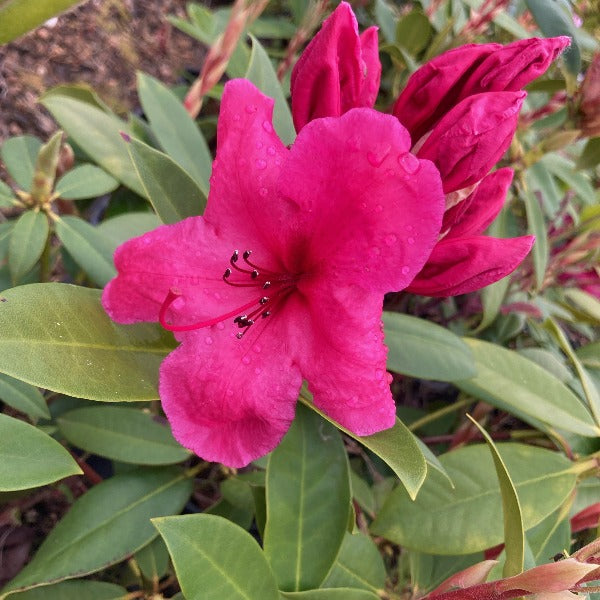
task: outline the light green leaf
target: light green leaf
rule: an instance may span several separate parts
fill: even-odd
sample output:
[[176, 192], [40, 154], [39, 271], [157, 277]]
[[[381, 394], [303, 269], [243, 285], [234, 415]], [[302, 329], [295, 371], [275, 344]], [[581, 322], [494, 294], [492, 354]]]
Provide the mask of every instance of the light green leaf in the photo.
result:
[[0, 414], [0, 474], [0, 491], [9, 491], [27, 489], [48, 484], [68, 476], [82, 473], [77, 464], [67, 451], [56, 441], [36, 428], [20, 420]]
[[420, 597], [440, 585], [443, 581], [465, 569], [479, 562], [483, 561], [484, 557], [483, 552], [458, 556], [451, 556], [435, 555], [418, 552], [411, 550], [409, 553], [409, 558], [411, 581], [414, 595]]
[[[157, 535], [149, 519], [177, 513], [184, 505], [192, 491], [192, 482], [181, 470], [170, 468], [140, 470], [113, 477], [92, 488], [75, 502], [69, 511], [46, 538], [29, 564], [4, 588], [4, 592], [40, 586], [88, 574], [117, 563], [149, 543]], [[6, 597], [0, 593], [0, 598]]]
[[423, 13], [418, 10], [414, 10], [401, 18], [398, 22], [395, 34], [395, 40], [398, 45], [402, 47], [414, 56], [418, 54], [427, 47], [434, 31], [428, 19]]
[[532, 196], [537, 202], [536, 194], [540, 194], [541, 205], [548, 216], [553, 217], [559, 209], [562, 195], [553, 176], [544, 165], [538, 162], [530, 167], [526, 172], [526, 179], [528, 188], [528, 192], [527, 196]]
[[386, 0], [375, 0], [374, 9], [375, 19], [380, 28], [385, 40], [390, 43], [394, 43], [396, 34], [396, 30], [398, 18], [395, 12]]
[[536, 288], [540, 289], [544, 281], [546, 269], [549, 257], [549, 251], [548, 240], [545, 222], [541, 207], [535, 194], [530, 190], [526, 190], [520, 195], [525, 204], [529, 234], [535, 235], [536, 239], [532, 249], [532, 254], [536, 283]]
[[274, 99], [273, 126], [285, 146], [292, 144], [296, 136], [295, 130], [290, 109], [270, 58], [256, 37], [250, 36], [252, 40], [252, 50], [245, 78], [251, 81], [266, 95]]
[[38, 389], [28, 384], [3, 374], [0, 374], [0, 400], [12, 407], [28, 415], [33, 419], [43, 418], [50, 419], [50, 414], [44, 398]]
[[9, 243], [9, 266], [13, 282], [17, 283], [32, 269], [39, 259], [44, 249], [49, 233], [48, 219], [44, 213], [32, 211], [26, 211], [19, 217], [14, 226]]
[[570, 288], [564, 291], [565, 297], [570, 301], [589, 318], [593, 320], [596, 324], [600, 324], [600, 300], [599, 300], [590, 294], [577, 288]]
[[127, 124], [113, 114], [108, 113], [87, 101], [74, 97], [68, 93], [54, 93], [50, 92], [42, 97], [41, 102], [69, 135], [87, 154], [105, 170], [126, 186], [140, 195], [145, 197], [145, 192], [134, 169], [121, 133], [130, 134]]
[[474, 339], [464, 338], [473, 351], [478, 375], [471, 379], [455, 382], [460, 389], [501, 409], [512, 413], [525, 420], [532, 418], [552, 426], [586, 436], [593, 437], [600, 435], [600, 431], [579, 399], [557, 378], [538, 365], [517, 353], [494, 344]]
[[61, 197], [66, 199], [75, 200], [86, 198], [94, 198], [108, 193], [114, 190], [119, 184], [117, 180], [100, 168], [89, 164], [85, 164], [74, 168], [63, 175], [58, 181], [55, 188], [55, 193]]
[[297, 592], [281, 592], [281, 598], [288, 600], [378, 600], [380, 597], [373, 593], [365, 590], [346, 588], [324, 588]]
[[104, 401], [126, 401], [158, 399], [157, 384], [159, 364], [175, 346], [172, 336], [155, 324], [116, 325], [105, 313], [100, 302], [101, 291], [64, 284], [51, 283], [22, 286], [5, 291], [0, 302], [0, 371], [30, 384], [76, 397]]
[[204, 210], [206, 203], [206, 196], [190, 176], [176, 163], [167, 155], [133, 138], [127, 146], [136, 172], [147, 197], [163, 222], [167, 224], [178, 222], [187, 217], [201, 214]]
[[298, 591], [319, 587], [335, 560], [346, 530], [350, 506], [350, 487], [347, 457], [340, 435], [333, 426], [323, 421], [319, 416], [302, 405], [298, 405], [295, 420], [281, 443], [271, 454], [268, 462], [266, 483], [267, 517], [264, 539], [264, 551], [278, 582], [279, 590]]
[[127, 600], [129, 595], [127, 590], [120, 586], [110, 583], [98, 581], [76, 580], [72, 580], [23, 592], [17, 593], [10, 596], [16, 600], [123, 600]]
[[[403, 488], [397, 487], [388, 498], [371, 527], [371, 531], [401, 545], [426, 553], [450, 555], [471, 554], [503, 542], [504, 534], [502, 521], [489, 515], [500, 515], [502, 500], [492, 458], [485, 445], [473, 445], [455, 450], [440, 457], [440, 461], [456, 486], [452, 489], [445, 478], [435, 470], [431, 472], [423, 485], [416, 501], [412, 501]], [[525, 530], [532, 528], [559, 507], [571, 494], [576, 482], [576, 472], [569, 460], [557, 453], [541, 448], [510, 443], [497, 446], [515, 485], [521, 506]]]
[[258, 544], [246, 531], [224, 519], [213, 515], [197, 514], [152, 520], [167, 545], [183, 592], [187, 600], [273, 600], [280, 600], [274, 576]]
[[31, 3], [30, 0], [3, 0], [0, 4], [0, 45], [9, 42], [40, 25], [50, 18], [66, 10], [70, 7], [81, 2], [81, 0], [46, 0], [42, 2], [37, 2]]
[[481, 299], [483, 307], [483, 313], [482, 320], [474, 331], [474, 333], [482, 331], [494, 322], [498, 314], [511, 280], [510, 276], [507, 276], [502, 279], [486, 287], [481, 290]]
[[552, 557], [570, 547], [571, 528], [568, 516], [571, 502], [567, 501], [566, 503], [546, 518], [533, 528], [527, 532], [527, 540], [531, 549], [536, 564], [543, 564], [548, 562]]
[[386, 572], [382, 557], [372, 540], [367, 536], [361, 533], [353, 535], [346, 532], [340, 551], [332, 568], [321, 586], [325, 588], [359, 588], [376, 593], [385, 588]]
[[412, 316], [384, 311], [382, 318], [385, 330], [385, 342], [389, 349], [387, 365], [390, 370], [415, 377], [443, 381], [451, 381], [468, 378], [476, 375], [473, 356], [469, 347], [457, 336], [450, 331], [438, 325]]
[[8, 207], [13, 205], [14, 194], [12, 189], [5, 183], [0, 179], [0, 207], [4, 207], [4, 206]]
[[504, 528], [504, 548], [506, 556], [502, 573], [503, 577], [509, 577], [522, 573], [524, 568], [525, 544], [525, 535], [521, 508], [515, 486], [508, 470], [498, 450], [491, 437], [478, 422], [468, 415], [469, 418], [481, 432], [491, 452], [500, 488]]
[[97, 229], [102, 233], [104, 237], [110, 240], [113, 251], [121, 244], [128, 240], [141, 235], [151, 230], [156, 228], [162, 224], [157, 215], [151, 212], [130, 212], [107, 219], [100, 224]]
[[150, 123], [152, 130], [165, 153], [169, 155], [175, 162], [191, 176], [201, 190], [203, 196], [207, 198], [209, 187], [209, 180], [212, 168], [212, 156], [204, 138], [194, 121], [190, 116], [177, 96], [167, 87], [156, 79], [142, 72], [138, 72], [138, 91], [144, 112]]
[[592, 168], [600, 163], [600, 137], [589, 138], [583, 150], [576, 163], [576, 168], [580, 170]]
[[397, 418], [394, 427], [369, 436], [359, 437], [336, 423], [312, 404], [312, 398], [307, 391], [303, 389], [300, 401], [334, 425], [346, 434], [353, 438], [380, 457], [394, 472], [413, 498], [417, 495], [427, 473], [427, 463], [417, 440], [408, 428]]
[[24, 135], [10, 138], [5, 141], [0, 148], [0, 156], [7, 170], [22, 191], [30, 191], [38, 153], [42, 145], [41, 141], [36, 137], [29, 135]]
[[135, 554], [135, 560], [145, 578], [152, 582], [158, 582], [167, 573], [169, 565], [169, 556], [167, 548], [161, 537], [157, 537], [151, 542]]
[[57, 423], [62, 434], [74, 445], [89, 452], [127, 463], [155, 465], [178, 463], [189, 457], [189, 452], [179, 445], [173, 437], [168, 426], [156, 422], [151, 414], [132, 408], [108, 406], [92, 406], [69, 411], [58, 418]]
[[589, 205], [593, 205], [596, 198], [596, 193], [592, 185], [588, 174], [575, 171], [575, 167], [574, 163], [565, 157], [555, 152], [544, 155], [540, 162], [556, 176], [560, 179], [570, 188], [574, 190], [582, 201]]
[[110, 240], [106, 239], [99, 230], [78, 217], [65, 215], [56, 221], [56, 233], [68, 252], [96, 284], [103, 286], [116, 276], [116, 271], [113, 261], [113, 248]]

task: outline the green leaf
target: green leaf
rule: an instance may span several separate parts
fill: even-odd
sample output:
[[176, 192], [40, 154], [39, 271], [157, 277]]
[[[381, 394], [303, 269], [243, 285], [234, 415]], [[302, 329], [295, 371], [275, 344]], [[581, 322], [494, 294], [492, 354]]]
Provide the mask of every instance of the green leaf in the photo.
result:
[[128, 125], [112, 113], [108, 113], [87, 101], [79, 98], [74, 97], [67, 93], [56, 93], [49, 92], [42, 97], [41, 102], [73, 140], [96, 162], [105, 170], [126, 186], [141, 196], [145, 196], [144, 190], [134, 169], [128, 153], [126, 144], [121, 136], [121, 132], [130, 133]]
[[14, 195], [13, 191], [7, 184], [0, 180], [0, 207], [9, 207], [13, 205]]
[[570, 288], [564, 291], [565, 297], [570, 301], [596, 324], [600, 324], [600, 300], [588, 293], [577, 288]]
[[159, 81], [149, 75], [138, 72], [138, 92], [142, 106], [154, 133], [163, 150], [191, 176], [201, 190], [204, 197], [208, 195], [209, 185], [212, 163], [212, 156], [204, 138], [194, 121], [190, 116], [177, 96], [167, 87]]
[[[527, 532], [527, 540], [531, 549], [536, 564], [544, 564], [552, 557], [570, 547], [571, 530], [568, 515], [571, 502], [567, 501], [566, 503], [546, 518], [533, 528]], [[579, 485], [577, 492], [579, 495]]]
[[169, 556], [167, 548], [161, 537], [157, 537], [151, 542], [135, 554], [135, 560], [145, 578], [152, 582], [158, 582], [161, 578], [167, 574], [169, 563]]
[[421, 11], [415, 10], [405, 16], [398, 22], [395, 34], [395, 39], [398, 45], [405, 49], [414, 56], [418, 54], [427, 47], [434, 31], [428, 19]]
[[[496, 517], [501, 511], [501, 496], [492, 458], [485, 445], [473, 445], [455, 450], [440, 457], [440, 461], [456, 486], [453, 490], [442, 475], [434, 471], [429, 474], [416, 501], [412, 501], [403, 488], [397, 487], [388, 498], [371, 527], [371, 531], [401, 545], [427, 553], [450, 555], [470, 554], [499, 544], [504, 538], [503, 523]], [[568, 498], [574, 488], [577, 475], [569, 460], [557, 453], [541, 448], [510, 443], [498, 445], [498, 450], [512, 477], [520, 500], [525, 530], [530, 529], [550, 514]]]
[[42, 144], [38, 138], [28, 135], [24, 135], [10, 138], [3, 143], [0, 149], [0, 155], [8, 172], [15, 181], [21, 190], [29, 191], [31, 187], [37, 156]]
[[33, 419], [43, 418], [50, 419], [50, 414], [44, 398], [38, 389], [28, 384], [13, 378], [6, 375], [0, 374], [0, 400], [12, 407], [26, 414]]
[[592, 418], [579, 399], [557, 378], [538, 365], [517, 353], [494, 344], [474, 339], [464, 338], [473, 351], [478, 375], [471, 379], [455, 382], [460, 389], [501, 409], [512, 413], [527, 421], [530, 417], [554, 427], [591, 437], [599, 436], [600, 430], [594, 424]]
[[573, 21], [572, 15], [568, 4], [559, 0], [525, 0], [526, 4], [545, 37], [553, 37], [563, 35], [567, 35], [571, 37], [572, 41], [571, 46], [564, 52], [563, 56], [567, 67], [570, 73], [576, 76], [579, 72], [581, 68], [581, 57], [579, 48], [576, 39], [576, 30]]
[[55, 188], [55, 193], [61, 197], [66, 199], [75, 200], [87, 198], [94, 198], [109, 193], [118, 187], [118, 181], [101, 168], [89, 164], [85, 164], [74, 168], [63, 175], [58, 181]]
[[544, 281], [546, 269], [549, 257], [549, 250], [546, 226], [541, 207], [535, 194], [531, 190], [526, 190], [520, 195], [525, 204], [529, 234], [535, 235], [536, 239], [532, 250], [532, 254], [536, 283], [536, 287], [540, 289]]
[[16, 600], [127, 600], [129, 595], [127, 590], [120, 586], [110, 583], [98, 581], [76, 580], [72, 580], [45, 587], [18, 593], [11, 596]]
[[319, 589], [296, 592], [281, 592], [281, 597], [288, 600], [378, 600], [379, 596], [365, 590], [346, 588], [332, 588], [328, 589]]
[[106, 239], [100, 231], [79, 217], [65, 215], [56, 221], [56, 233], [62, 243], [77, 263], [98, 286], [103, 286], [116, 276], [116, 270], [113, 263], [113, 247], [110, 240]]
[[511, 280], [510, 275], [492, 284], [487, 286], [481, 290], [481, 299], [483, 307], [483, 313], [482, 320], [474, 331], [476, 333], [482, 331], [494, 322], [498, 314]]
[[271, 600], [280, 600], [274, 576], [258, 544], [246, 531], [224, 519], [213, 515], [197, 514], [152, 520], [165, 541], [174, 564], [178, 579], [186, 600]]
[[357, 436], [332, 420], [312, 404], [312, 398], [306, 390], [302, 390], [300, 401], [343, 432], [357, 441], [380, 457], [394, 472], [413, 498], [416, 496], [425, 478], [427, 471], [427, 463], [417, 439], [398, 417], [394, 427], [369, 436]]
[[390, 370], [413, 377], [443, 381], [451, 381], [473, 377], [477, 372], [474, 366], [474, 361], [470, 348], [457, 336], [450, 331], [438, 325], [412, 316], [384, 311], [383, 316], [385, 331], [385, 342], [389, 349], [387, 365]]
[[600, 163], [600, 137], [595, 137], [588, 140], [576, 164], [576, 168], [581, 170], [595, 167], [596, 165]]
[[296, 136], [295, 130], [290, 109], [270, 58], [258, 40], [251, 34], [252, 44], [252, 50], [245, 78], [251, 81], [266, 95], [274, 99], [273, 126], [285, 146], [292, 144]]
[[374, 11], [375, 19], [380, 28], [384, 38], [388, 42], [392, 44], [395, 40], [397, 23], [398, 19], [395, 12], [385, 0], [375, 0]]
[[121, 244], [128, 240], [141, 235], [161, 225], [161, 222], [157, 215], [151, 212], [130, 212], [110, 218], [102, 222], [97, 228], [111, 243], [113, 251]]
[[411, 579], [413, 593], [416, 597], [420, 597], [440, 585], [443, 581], [465, 569], [485, 559], [482, 552], [460, 556], [449, 556], [426, 554], [412, 550], [409, 553], [409, 559]]
[[172, 336], [155, 324], [116, 325], [105, 313], [100, 302], [101, 291], [64, 284], [51, 283], [21, 286], [4, 292], [0, 306], [0, 372], [46, 389], [76, 397], [104, 401], [127, 401], [158, 399], [157, 384], [159, 364], [175, 345]]
[[315, 413], [299, 404], [293, 423], [280, 445], [271, 453], [268, 464], [266, 482], [267, 516], [264, 539], [264, 551], [278, 582], [279, 590], [298, 591], [319, 587], [335, 560], [345, 534], [350, 506], [350, 487], [347, 457], [340, 435], [333, 426], [325, 422]]
[[493, 440], [485, 430], [475, 419], [468, 415], [469, 418], [481, 432], [491, 452], [500, 488], [504, 528], [504, 543], [506, 556], [502, 573], [503, 577], [509, 577], [522, 573], [524, 568], [525, 544], [525, 535], [521, 508], [515, 486], [508, 470]]
[[4, 44], [13, 40], [40, 25], [50, 18], [66, 10], [70, 7], [81, 2], [81, 0], [45, 0], [41, 2], [32, 3], [28, 0], [3, 0], [0, 4], [0, 44]]
[[578, 197], [585, 203], [589, 205], [593, 205], [596, 197], [596, 193], [592, 185], [588, 174], [575, 171], [575, 166], [572, 161], [557, 153], [553, 152], [545, 155], [540, 162], [571, 189], [575, 191]]
[[167, 224], [178, 222], [187, 217], [202, 214], [206, 205], [206, 196], [191, 177], [176, 163], [167, 155], [133, 138], [127, 146], [136, 172], [147, 197], [163, 222]]
[[56, 441], [36, 428], [20, 420], [12, 418], [0, 413], [0, 455], [2, 459], [0, 463], [0, 491], [9, 491], [27, 489], [48, 484], [68, 476], [83, 473], [77, 464], [66, 450]]
[[385, 589], [386, 572], [382, 557], [372, 540], [367, 536], [361, 533], [353, 535], [346, 532], [340, 551], [332, 568], [321, 586], [325, 588], [359, 588], [376, 593], [381, 590]]
[[149, 543], [157, 535], [149, 519], [176, 513], [182, 508], [192, 492], [192, 482], [181, 470], [170, 468], [140, 470], [113, 477], [95, 486], [77, 500], [68, 512], [47, 537], [31, 561], [8, 585], [3, 592], [41, 586], [91, 573], [117, 563]]
[[14, 226], [9, 243], [9, 266], [13, 282], [17, 283], [30, 271], [40, 258], [45, 246], [49, 233], [48, 219], [44, 213], [32, 211], [26, 211], [19, 217]]
[[546, 214], [552, 217], [556, 214], [560, 206], [562, 195], [552, 175], [544, 165], [538, 162], [530, 167], [526, 172], [526, 179], [528, 187], [528, 196], [533, 194], [534, 199], [538, 193], [541, 200], [541, 204]]
[[181, 462], [189, 457], [189, 452], [179, 445], [173, 437], [168, 426], [155, 421], [151, 414], [132, 408], [109, 406], [93, 406], [69, 411], [58, 418], [57, 422], [60, 430], [70, 443], [86, 451], [126, 463], [153, 465], [169, 464]]

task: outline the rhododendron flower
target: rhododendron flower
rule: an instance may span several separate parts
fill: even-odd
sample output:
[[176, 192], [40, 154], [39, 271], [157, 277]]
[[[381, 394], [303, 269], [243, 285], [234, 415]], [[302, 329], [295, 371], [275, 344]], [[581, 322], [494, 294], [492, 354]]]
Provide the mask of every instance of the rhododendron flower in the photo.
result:
[[[480, 235], [491, 221], [480, 217], [483, 213], [496, 215], [504, 202], [510, 179], [508, 172], [486, 181], [486, 176], [507, 150], [515, 133], [519, 111], [525, 97], [522, 87], [545, 72], [553, 60], [569, 44], [569, 37], [547, 39], [526, 39], [503, 46], [499, 44], [467, 45], [447, 52], [431, 60], [412, 75], [393, 107], [393, 113], [411, 134], [413, 154], [434, 161], [442, 177], [447, 209], [454, 212], [458, 204], [465, 203], [472, 207], [445, 229], [424, 271], [419, 274], [407, 291], [434, 296], [454, 295], [479, 289], [509, 274], [518, 266], [529, 251], [534, 240], [531, 236], [508, 239], [496, 239]], [[370, 44], [377, 32], [370, 32], [368, 51], [361, 42], [349, 4], [341, 3], [308, 46], [292, 74], [292, 110], [297, 128], [302, 127], [313, 116], [339, 115], [355, 106], [365, 106], [366, 98], [374, 103], [375, 95], [361, 95], [356, 80], [368, 88], [379, 74]], [[347, 39], [352, 40], [353, 51], [340, 51]]]
[[290, 425], [302, 380], [306, 378], [316, 405], [337, 422], [358, 435], [369, 435], [394, 425], [395, 409], [386, 373], [386, 354], [381, 323], [383, 293], [406, 287], [425, 262], [438, 236], [445, 203], [436, 167], [409, 154], [410, 137], [395, 118], [369, 109], [354, 109], [340, 118], [316, 119], [303, 128], [290, 150], [283, 145], [271, 127], [273, 102], [246, 80], [234, 80], [225, 86], [218, 126], [218, 144], [206, 214], [159, 228], [122, 245], [114, 254], [118, 276], [107, 285], [102, 300], [110, 316], [118, 322], [157, 321], [175, 332], [181, 344], [161, 365], [159, 393], [176, 439], [202, 457], [239, 468], [275, 447]]

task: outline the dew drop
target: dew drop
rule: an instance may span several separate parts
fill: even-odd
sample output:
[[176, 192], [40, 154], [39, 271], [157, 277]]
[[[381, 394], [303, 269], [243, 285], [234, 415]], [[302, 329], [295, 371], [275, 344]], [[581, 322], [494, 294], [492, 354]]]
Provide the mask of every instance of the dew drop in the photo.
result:
[[267, 163], [265, 160], [261, 159], [257, 159], [255, 163], [257, 169], [262, 170], [266, 169], [267, 165]]
[[276, 151], [274, 147], [273, 146], [269, 146], [267, 149], [267, 154], [271, 156], [274, 156], [276, 153]]
[[262, 142], [256, 142], [255, 146], [256, 148], [256, 149], [260, 150], [263, 146]]
[[392, 148], [388, 145], [379, 148], [373, 149], [367, 152], [367, 159], [370, 164], [375, 167], [380, 167], [383, 162], [388, 155], [391, 149]]
[[364, 202], [363, 201], [360, 205], [360, 207], [362, 210], [366, 210], [367, 208], [367, 204]]
[[406, 230], [410, 232], [413, 231], [414, 227], [411, 225], [407, 225], [406, 228]]
[[257, 376], [258, 375], [262, 372], [262, 369], [258, 367], [257, 366], [254, 370], [254, 372]]
[[383, 380], [386, 372], [382, 369], [376, 369], [375, 374], [377, 380]]
[[387, 372], [386, 373], [386, 379], [389, 386], [393, 381], [393, 376], [391, 373]]
[[228, 397], [232, 397], [234, 394], [233, 390], [229, 389], [228, 389], [226, 393], [226, 394]]
[[401, 270], [401, 272], [403, 275], [407, 275], [408, 274], [410, 270], [408, 266], [403, 266]]
[[281, 164], [281, 160], [278, 156], [275, 160], [275, 164], [278, 166], [282, 165]]
[[257, 344], [253, 347], [253, 351], [257, 353], [260, 353], [262, 349], [263, 348], [259, 345]]
[[233, 120], [237, 122], [240, 121], [240, 115], [236, 114], [233, 116]]
[[407, 241], [409, 245], [413, 245], [415, 242], [415, 238], [413, 237], [409, 237], [408, 236]]
[[273, 132], [273, 128], [271, 123], [269, 121], [265, 120], [262, 124], [263, 129], [268, 133], [272, 133]]
[[373, 256], [379, 256], [381, 253], [380, 247], [374, 246], [370, 248], [370, 254]]
[[212, 337], [208, 336], [206, 337], [205, 338], [205, 342], [207, 345], [211, 345], [213, 344], [213, 340]]
[[251, 361], [251, 360], [248, 356], [244, 356], [242, 359], [242, 363], [246, 365], [248, 365]]
[[409, 152], [403, 154], [398, 157], [398, 161], [400, 165], [407, 174], [411, 175], [416, 173], [420, 168], [420, 162], [414, 155]]
[[266, 197], [268, 194], [268, 189], [264, 187], [261, 187], [259, 190], [259, 195], [262, 197]]
[[374, 209], [376, 213], [381, 213], [383, 210], [383, 206], [379, 204], [377, 204]]
[[223, 322], [219, 322], [218, 324], [217, 322], [217, 329], [221, 330], [225, 329], [225, 324]]
[[257, 111], [257, 107], [256, 106], [252, 104], [248, 104], [247, 106], [246, 104], [245, 110], [248, 114], [252, 114], [256, 112]]
[[397, 236], [394, 234], [389, 234], [385, 236], [385, 241], [386, 245], [390, 246], [394, 245], [397, 241]]

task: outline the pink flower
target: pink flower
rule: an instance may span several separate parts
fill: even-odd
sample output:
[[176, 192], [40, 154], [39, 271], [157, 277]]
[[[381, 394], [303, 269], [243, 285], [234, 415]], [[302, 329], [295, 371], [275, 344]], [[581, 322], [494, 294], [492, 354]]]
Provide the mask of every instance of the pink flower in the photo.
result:
[[[496, 215], [504, 202], [510, 181], [508, 171], [487, 181], [486, 176], [507, 150], [515, 133], [519, 111], [525, 97], [522, 87], [545, 72], [553, 60], [569, 44], [569, 37], [520, 40], [506, 46], [498, 44], [468, 45], [447, 52], [433, 59], [414, 73], [393, 107], [393, 113], [411, 133], [412, 151], [417, 157], [430, 159], [439, 169], [447, 199], [447, 210], [454, 213], [451, 223], [448, 218], [440, 240], [425, 268], [407, 289], [411, 292], [433, 296], [449, 296], [476, 290], [506, 276], [520, 264], [531, 248], [534, 238], [527, 236], [504, 240], [480, 235], [492, 220], [480, 219], [483, 213]], [[362, 36], [369, 34], [369, 45], [359, 35], [350, 6], [342, 2], [311, 42], [295, 68], [292, 79], [292, 108], [296, 125], [298, 129], [315, 116], [338, 116], [355, 106], [372, 106], [376, 93], [361, 94], [362, 89], [371, 89], [381, 74], [373, 48], [376, 44], [376, 32], [370, 28]], [[455, 208], [463, 202], [470, 207], [457, 217]]]
[[122, 245], [114, 255], [118, 274], [105, 289], [102, 302], [112, 318], [118, 322], [158, 321], [176, 333], [181, 345], [165, 359], [160, 372], [160, 396], [177, 440], [204, 458], [239, 467], [274, 449], [290, 425], [302, 380], [308, 380], [315, 404], [340, 424], [359, 435], [368, 435], [394, 425], [395, 409], [388, 384], [381, 321], [383, 293], [405, 287], [424, 264], [438, 236], [444, 207], [440, 178], [433, 164], [410, 155], [410, 137], [396, 119], [369, 109], [354, 109], [340, 118], [316, 119], [302, 129], [291, 149], [287, 149], [272, 130], [272, 102], [246, 80], [234, 80], [225, 86], [218, 127], [218, 145], [206, 215], [157, 229]]
[[312, 119], [328, 116], [339, 116], [356, 107], [373, 107], [378, 92], [381, 72], [381, 65], [379, 61], [377, 27], [370, 27], [359, 36], [357, 21], [348, 2], [341, 2], [329, 18], [325, 20], [319, 33], [311, 40], [293, 69], [291, 80], [292, 112], [295, 126], [298, 132]]

